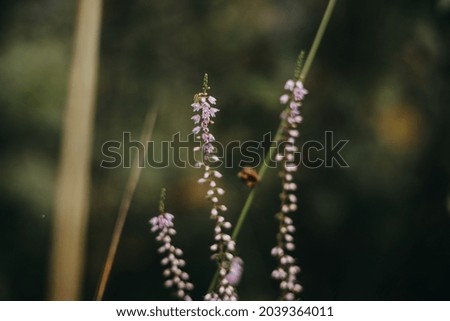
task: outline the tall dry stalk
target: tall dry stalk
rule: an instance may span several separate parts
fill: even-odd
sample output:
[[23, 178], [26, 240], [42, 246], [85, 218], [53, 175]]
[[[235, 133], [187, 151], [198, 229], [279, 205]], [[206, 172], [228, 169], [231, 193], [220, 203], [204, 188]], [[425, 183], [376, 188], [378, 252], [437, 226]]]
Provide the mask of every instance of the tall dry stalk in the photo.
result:
[[50, 283], [49, 298], [53, 300], [75, 300], [80, 299], [81, 287], [83, 279], [84, 261], [84, 252], [89, 200], [91, 148], [95, 108], [97, 81], [98, 58], [102, 0], [79, 0], [74, 43], [74, 49], [68, 86], [68, 95], [63, 130], [60, 161], [57, 177], [55, 194], [52, 248], [49, 279]]
[[147, 154], [148, 146], [147, 142], [149, 142], [152, 138], [156, 120], [159, 108], [148, 111], [144, 124], [140, 140], [140, 141], [144, 147], [142, 154], [138, 151], [134, 158], [132, 167], [130, 173], [121, 201], [107, 256], [104, 267], [101, 274], [95, 296], [95, 300], [100, 301], [103, 299], [106, 288], [110, 275], [115, 258], [122, 233], [133, 196], [140, 178], [142, 170], [145, 164], [145, 155]]

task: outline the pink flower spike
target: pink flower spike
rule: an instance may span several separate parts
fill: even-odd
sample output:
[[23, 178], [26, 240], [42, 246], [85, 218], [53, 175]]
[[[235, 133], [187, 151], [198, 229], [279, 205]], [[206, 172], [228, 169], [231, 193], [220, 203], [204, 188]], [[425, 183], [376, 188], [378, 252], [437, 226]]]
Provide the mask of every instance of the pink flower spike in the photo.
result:
[[291, 233], [295, 232], [295, 228], [292, 220], [288, 215], [298, 210], [297, 197], [292, 193], [297, 189], [297, 185], [293, 181], [293, 174], [298, 170], [298, 165], [294, 163], [297, 149], [295, 145], [297, 139], [300, 135], [298, 127], [302, 120], [299, 108], [303, 99], [308, 92], [301, 81], [288, 80], [284, 87], [286, 91], [280, 98], [280, 102], [287, 107], [281, 112], [281, 118], [287, 120], [283, 129], [281, 141], [288, 143], [283, 145], [283, 149], [278, 152], [276, 160], [282, 161], [283, 169], [279, 172], [282, 179], [282, 191], [280, 195], [280, 210], [277, 214], [276, 217], [279, 222], [279, 228], [277, 236], [277, 245], [272, 249], [271, 254], [278, 261], [278, 265], [272, 273], [272, 277], [278, 281], [282, 300], [295, 300], [297, 295], [302, 289], [301, 285], [298, 283], [296, 274], [301, 270], [295, 264], [295, 259], [286, 253], [295, 249], [294, 238]]

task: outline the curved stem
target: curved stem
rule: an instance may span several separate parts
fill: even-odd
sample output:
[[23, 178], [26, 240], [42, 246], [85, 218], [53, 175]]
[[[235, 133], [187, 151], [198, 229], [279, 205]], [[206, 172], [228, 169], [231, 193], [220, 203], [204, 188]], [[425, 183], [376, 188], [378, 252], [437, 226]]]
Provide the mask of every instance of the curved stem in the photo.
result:
[[158, 112], [158, 109], [148, 112], [145, 122], [143, 132], [140, 140], [144, 146], [144, 152], [136, 154], [132, 168], [125, 189], [120, 205], [118, 214], [113, 232], [112, 238], [105, 263], [95, 295], [95, 300], [100, 301], [102, 300], [104, 295], [116, 254], [131, 202], [142, 171], [145, 156], [148, 144], [146, 142], [150, 141], [151, 137], [152, 137]]

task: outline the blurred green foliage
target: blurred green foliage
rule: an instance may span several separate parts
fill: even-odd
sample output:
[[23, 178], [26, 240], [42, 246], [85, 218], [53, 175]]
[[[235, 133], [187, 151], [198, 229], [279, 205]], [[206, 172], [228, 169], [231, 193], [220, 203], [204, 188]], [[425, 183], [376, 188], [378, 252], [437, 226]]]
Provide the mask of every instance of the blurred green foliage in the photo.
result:
[[[450, 113], [450, 1], [363, 1], [338, 1], [335, 11], [306, 84], [310, 92], [303, 106], [302, 141], [323, 139], [325, 130], [334, 130], [335, 138], [350, 140], [343, 153], [350, 168], [301, 169], [298, 177], [300, 210], [296, 219], [299, 264], [302, 268], [303, 300], [381, 300], [450, 299], [448, 288], [450, 282], [450, 130], [448, 124]], [[234, 140], [261, 140], [264, 133], [276, 130], [280, 109], [278, 98], [286, 79], [292, 76], [298, 52], [310, 46], [327, 1], [302, 0], [190, 1], [109, 0], [104, 3], [98, 93], [92, 167], [92, 184], [84, 299], [92, 299], [107, 250], [117, 210], [129, 169], [101, 169], [101, 145], [108, 140], [120, 140], [125, 130], [138, 139], [147, 109], [161, 107], [154, 140], [169, 140], [176, 131], [185, 137], [192, 129], [190, 103], [195, 92], [200, 91], [204, 71], [210, 73], [211, 94], [215, 96], [221, 109], [214, 127], [215, 138], [224, 143]], [[73, 35], [76, 1], [18, 0], [0, 4], [0, 169], [0, 300], [45, 299], [52, 216], [52, 201]], [[126, 300], [163, 300], [172, 298], [162, 286], [161, 269], [153, 236], [149, 232], [148, 219], [157, 213], [160, 187], [167, 187], [166, 209], [176, 215], [177, 243], [183, 246], [196, 289], [194, 295], [198, 299], [206, 290], [214, 270], [207, 244], [212, 243], [212, 224], [208, 219], [208, 203], [203, 200], [204, 189], [194, 184], [200, 173], [194, 169], [179, 169], [172, 166], [164, 169], [145, 169], [132, 204], [105, 299]], [[248, 221], [238, 241], [246, 266], [240, 292], [242, 300], [276, 299], [276, 284], [268, 278], [275, 263], [268, 253], [275, 242], [274, 215], [277, 211], [279, 184], [272, 169], [258, 190]], [[227, 207], [234, 222], [249, 191], [237, 178], [238, 167], [224, 170]]]

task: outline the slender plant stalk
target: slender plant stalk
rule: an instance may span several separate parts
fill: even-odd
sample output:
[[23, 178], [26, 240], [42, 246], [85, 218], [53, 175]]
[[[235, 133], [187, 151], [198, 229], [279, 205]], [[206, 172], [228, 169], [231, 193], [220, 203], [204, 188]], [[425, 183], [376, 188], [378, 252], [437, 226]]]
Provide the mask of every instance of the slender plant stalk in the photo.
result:
[[[304, 84], [310, 68], [314, 59], [323, 36], [326, 29], [335, 5], [336, 0], [330, 0], [327, 7], [318, 30], [315, 37], [310, 51], [306, 59], [300, 74], [300, 78]], [[231, 238], [236, 239], [239, 233], [247, 215], [255, 194], [255, 189], [253, 189], [249, 195], [239, 216], [238, 221], [234, 230]], [[258, 172], [259, 179], [261, 182], [268, 168], [269, 162], [273, 159], [276, 149], [274, 146], [271, 146], [269, 152], [266, 157], [264, 162], [261, 166]], [[274, 139], [275, 143], [280, 139], [284, 125], [284, 121], [281, 120]]]
[[109, 249], [103, 270], [99, 282], [95, 298], [98, 302], [103, 299], [104, 294], [116, 254], [118, 246], [129, 209], [133, 196], [141, 174], [144, 163], [144, 158], [147, 151], [147, 142], [151, 139], [157, 116], [157, 110], [152, 110], [147, 115], [144, 125], [144, 127], [140, 141], [144, 146], [144, 152], [142, 153], [137, 152], [125, 189], [121, 202]]
[[335, 6], [336, 0], [329, 0], [327, 7], [321, 22], [306, 60], [301, 72], [300, 77], [303, 83], [305, 82], [308, 74], [317, 52], [326, 29], [329, 21], [333, 12]]
[[[255, 193], [255, 189], [252, 190], [247, 198], [245, 203], [242, 209], [235, 227], [232, 234], [232, 239], [236, 239], [241, 229], [254, 198]], [[259, 182], [263, 179], [268, 168], [267, 164], [272, 160], [273, 160], [276, 150], [275, 146], [270, 146], [269, 151], [266, 156], [264, 162], [258, 172]], [[282, 120], [276, 133], [274, 140], [275, 142], [279, 140], [281, 136], [284, 124]]]
[[[322, 39], [330, 19], [335, 6], [336, 0], [329, 0], [328, 4], [319, 27], [314, 39], [311, 49], [308, 54], [300, 74], [300, 78], [304, 84], [305, 82], [309, 71], [313, 62]], [[248, 196], [239, 216], [235, 227], [232, 234], [232, 239], [236, 240], [239, 234], [254, 199], [256, 189], [253, 189]], [[266, 157], [258, 172], [259, 182], [261, 182], [268, 168], [268, 163], [272, 160], [276, 150], [275, 146], [270, 146], [269, 152]], [[280, 139], [285, 121], [281, 120], [274, 139], [275, 143]], [[216, 272], [210, 284], [208, 292], [210, 292], [214, 289], [218, 276], [218, 269]]]
[[91, 149], [94, 123], [98, 65], [98, 56], [102, 9], [102, 0], [79, 0], [75, 30], [73, 53], [68, 84], [67, 96], [61, 145], [61, 151], [56, 182], [54, 205], [54, 216], [51, 255], [49, 277], [49, 300], [80, 300], [85, 251], [86, 228], [88, 219], [89, 203]]

